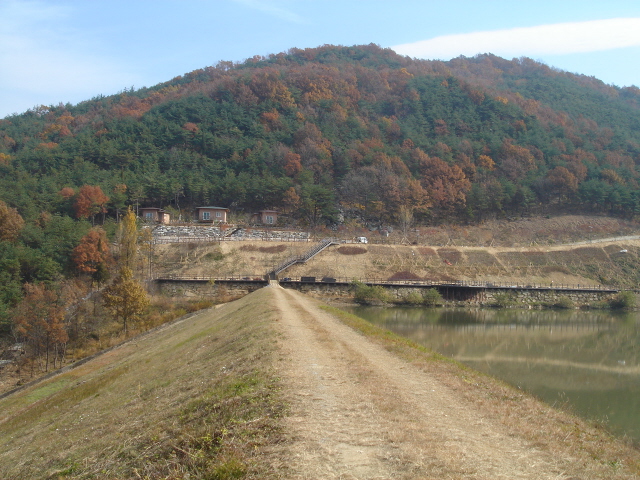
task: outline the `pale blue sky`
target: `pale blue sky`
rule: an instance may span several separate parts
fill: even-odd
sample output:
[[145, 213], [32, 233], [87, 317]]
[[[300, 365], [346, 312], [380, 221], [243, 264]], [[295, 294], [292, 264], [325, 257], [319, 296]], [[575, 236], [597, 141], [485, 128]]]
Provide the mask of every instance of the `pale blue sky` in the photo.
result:
[[538, 0], [534, 2], [501, 0], [186, 0], [0, 0], [0, 118], [41, 104], [76, 103], [101, 94], [109, 95], [130, 87], [151, 86], [195, 69], [216, 64], [219, 60], [242, 61], [249, 57], [326, 44], [347, 45], [374, 43], [413, 57], [446, 60], [458, 56], [489, 52], [507, 58], [527, 56], [561, 69], [596, 77], [607, 83], [621, 86], [640, 85], [640, 0]]

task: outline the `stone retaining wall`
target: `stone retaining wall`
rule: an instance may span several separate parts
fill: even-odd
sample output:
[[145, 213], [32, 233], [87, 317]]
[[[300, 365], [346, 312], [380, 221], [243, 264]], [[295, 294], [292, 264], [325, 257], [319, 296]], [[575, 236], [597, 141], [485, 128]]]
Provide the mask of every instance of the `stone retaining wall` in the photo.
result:
[[[564, 298], [569, 298], [577, 305], [585, 305], [607, 300], [612, 297], [613, 293], [588, 290], [558, 290], [544, 289], [536, 290], [514, 289], [462, 289], [440, 286], [405, 286], [399, 287], [391, 286], [386, 288], [396, 299], [400, 300], [407, 297], [411, 292], [417, 292], [421, 294], [428, 288], [436, 288], [446, 301], [452, 301], [475, 304], [491, 304], [496, 299], [495, 295], [507, 293], [513, 296], [514, 301], [520, 303], [548, 303], [553, 304]], [[353, 289], [350, 285], [338, 284], [308, 284], [293, 282], [282, 286], [286, 288], [292, 288], [307, 294], [318, 297], [348, 298], [353, 297]]]
[[171, 297], [226, 297], [239, 298], [259, 289], [267, 285], [266, 281], [251, 281], [247, 282], [227, 281], [218, 281], [213, 283], [205, 281], [184, 281], [156, 280], [155, 284], [159, 292], [163, 295]]
[[[603, 301], [612, 297], [615, 293], [589, 290], [513, 289], [469, 289], [447, 286], [388, 286], [388, 290], [399, 301], [413, 291], [422, 294], [427, 288], [436, 288], [441, 294], [445, 300], [450, 301], [473, 304], [492, 304], [497, 295], [508, 293], [516, 303], [547, 303], [554, 304], [564, 298], [568, 298], [577, 305], [585, 305]], [[161, 294], [174, 297], [187, 296], [238, 298], [243, 296], [267, 285], [266, 281], [219, 281], [212, 284], [205, 281], [182, 281], [158, 280], [156, 284]], [[347, 299], [353, 297], [353, 287], [347, 284], [339, 283], [321, 283], [281, 282], [283, 288], [291, 288], [318, 298], [332, 298]]]

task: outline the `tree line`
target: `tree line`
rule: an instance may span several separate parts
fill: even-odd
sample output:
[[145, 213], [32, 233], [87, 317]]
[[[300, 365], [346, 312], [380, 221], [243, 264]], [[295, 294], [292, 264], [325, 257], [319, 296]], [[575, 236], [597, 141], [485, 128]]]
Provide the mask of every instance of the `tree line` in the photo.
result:
[[116, 237], [121, 220], [130, 206], [153, 206], [169, 210], [174, 218], [189, 219], [195, 206], [214, 205], [230, 208], [235, 218], [245, 218], [257, 209], [279, 209], [283, 221], [307, 227], [326, 225], [378, 226], [392, 224], [406, 230], [411, 223], [476, 222], [489, 218], [553, 211], [598, 212], [633, 218], [640, 210], [639, 176], [640, 146], [640, 89], [611, 87], [594, 78], [570, 74], [525, 58], [506, 60], [489, 54], [443, 62], [408, 59], [373, 44], [349, 47], [326, 46], [252, 58], [242, 63], [221, 62], [151, 87], [95, 98], [76, 104], [41, 106], [0, 120], [0, 319], [8, 326], [11, 313], [28, 293], [44, 299], [47, 293], [25, 285], [61, 285], [84, 277], [95, 283], [125, 275], [109, 264], [106, 248]]

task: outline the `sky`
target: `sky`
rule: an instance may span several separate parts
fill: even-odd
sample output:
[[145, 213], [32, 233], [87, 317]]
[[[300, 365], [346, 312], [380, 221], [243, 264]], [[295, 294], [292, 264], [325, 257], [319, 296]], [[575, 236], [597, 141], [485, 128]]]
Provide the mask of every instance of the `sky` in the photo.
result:
[[327, 44], [348, 46], [373, 43], [413, 58], [448, 60], [455, 57], [491, 53], [508, 59], [525, 56], [559, 69], [595, 77], [609, 84], [620, 86], [640, 85], [640, 0], [552, 0], [521, 1], [507, 0], [239, 0], [0, 0], [0, 118], [42, 105], [73, 104], [101, 95], [115, 94], [126, 89], [152, 86], [188, 72], [224, 61], [241, 62], [256, 55], [276, 54], [294, 48], [309, 48]]

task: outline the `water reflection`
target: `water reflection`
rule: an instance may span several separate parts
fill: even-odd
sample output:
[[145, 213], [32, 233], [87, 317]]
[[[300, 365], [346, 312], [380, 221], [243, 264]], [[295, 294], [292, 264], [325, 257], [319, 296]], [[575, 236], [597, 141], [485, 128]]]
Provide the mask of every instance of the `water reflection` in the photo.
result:
[[640, 367], [639, 354], [640, 326], [637, 313], [613, 314], [608, 312], [470, 309], [453, 309], [356, 307], [351, 310], [363, 318], [443, 354], [449, 356], [537, 395], [552, 404], [567, 402], [576, 412], [586, 417], [605, 421], [615, 430], [640, 440]]

